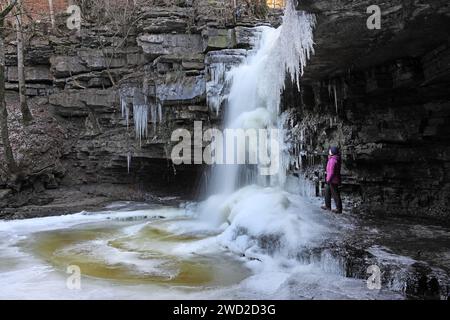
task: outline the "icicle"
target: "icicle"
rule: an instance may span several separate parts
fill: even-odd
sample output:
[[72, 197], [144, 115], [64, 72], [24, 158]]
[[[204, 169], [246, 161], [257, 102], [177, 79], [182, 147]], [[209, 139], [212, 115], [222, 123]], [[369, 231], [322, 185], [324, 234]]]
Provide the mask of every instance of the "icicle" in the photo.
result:
[[127, 89], [122, 89], [124, 90], [120, 90], [119, 94], [120, 100], [122, 117], [126, 119], [127, 130], [129, 127], [129, 109], [127, 99], [126, 93], [127, 95]]
[[337, 93], [336, 85], [335, 83], [333, 87], [334, 93], [334, 97], [336, 112], [337, 115], [338, 113], [338, 108]]
[[146, 105], [133, 105], [133, 114], [135, 130], [135, 135], [141, 145], [142, 138], [147, 136], [148, 132], [148, 106]]
[[148, 109], [149, 107], [147, 103], [147, 97], [142, 93], [140, 89], [136, 88], [135, 87], [133, 95], [133, 116], [135, 131], [135, 136], [139, 141], [141, 146], [142, 138], [147, 137], [148, 133]]
[[131, 161], [132, 157], [131, 152], [128, 152], [127, 157], [127, 170], [128, 174], [130, 173], [130, 169]]
[[157, 114], [156, 108], [157, 108], [155, 104], [151, 104], [150, 107], [150, 120], [152, 124], [156, 124], [157, 117], [156, 113]]
[[329, 80], [328, 85], [328, 89], [329, 97], [332, 97], [334, 100], [336, 114], [338, 114], [338, 105], [337, 88], [337, 84], [336, 80]]
[[150, 104], [149, 108], [150, 110], [150, 122], [152, 123], [153, 127], [153, 134], [156, 135], [157, 126], [158, 118], [158, 114], [159, 102], [154, 103]]
[[210, 80], [206, 83], [207, 95], [208, 93], [207, 102], [208, 106], [210, 110], [215, 111], [217, 116], [219, 115], [221, 103], [226, 99], [226, 95], [224, 95], [223, 89], [226, 83], [226, 78], [225, 74], [227, 70], [225, 64], [226, 63], [218, 62], [216, 63], [212, 63], [209, 68], [210, 74]]
[[159, 100], [157, 104], [158, 106], [158, 110], [159, 120], [160, 124], [163, 120], [162, 108], [162, 104]]

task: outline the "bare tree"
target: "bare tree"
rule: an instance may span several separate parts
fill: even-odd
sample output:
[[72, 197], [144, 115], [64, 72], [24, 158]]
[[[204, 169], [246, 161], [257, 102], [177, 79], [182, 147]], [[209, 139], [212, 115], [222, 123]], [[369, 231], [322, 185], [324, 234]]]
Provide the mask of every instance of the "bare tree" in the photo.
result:
[[2, 140], [5, 160], [7, 168], [10, 173], [17, 171], [17, 165], [14, 158], [11, 146], [9, 139], [9, 134], [7, 121], [8, 115], [5, 99], [5, 63], [4, 40], [4, 22], [6, 17], [11, 11], [18, 2], [15, 0], [11, 0], [4, 8], [0, 9], [0, 77], [0, 129]]
[[16, 29], [17, 51], [18, 80], [19, 86], [19, 93], [20, 105], [22, 116], [22, 120], [25, 125], [32, 121], [32, 115], [27, 103], [26, 92], [25, 72], [24, 59], [24, 47], [23, 26], [22, 21], [23, 13], [22, 0], [17, 0], [16, 13]]
[[104, 27], [108, 26], [112, 30], [111, 39], [118, 39], [118, 41], [106, 42], [101, 32], [97, 32], [97, 42], [98, 48], [102, 53], [105, 59], [105, 71], [112, 85], [115, 86], [116, 82], [111, 72], [111, 65], [119, 49], [125, 47], [130, 34], [144, 16], [144, 14], [141, 9], [142, 7], [154, 5], [157, 0], [76, 0], [76, 2], [82, 9], [83, 19], [89, 22], [96, 27]]
[[49, 6], [49, 11], [51, 23], [52, 29], [56, 28], [55, 27], [55, 20], [54, 13], [53, 0], [48, 0]]

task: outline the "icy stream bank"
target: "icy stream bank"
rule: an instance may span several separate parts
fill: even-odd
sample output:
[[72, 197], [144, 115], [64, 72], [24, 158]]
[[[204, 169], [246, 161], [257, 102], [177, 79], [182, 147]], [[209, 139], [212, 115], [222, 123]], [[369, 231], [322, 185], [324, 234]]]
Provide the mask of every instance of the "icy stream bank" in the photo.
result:
[[[84, 212], [72, 215], [13, 221], [1, 221], [0, 226], [1, 248], [0, 281], [2, 298], [68, 298], [77, 299], [100, 298], [170, 298], [191, 299], [212, 298], [224, 299], [283, 298], [297, 299], [316, 298], [368, 299], [383, 298], [401, 298], [402, 296], [388, 290], [368, 291], [365, 280], [346, 278], [342, 275], [342, 267], [332, 255], [321, 249], [318, 258], [301, 260], [294, 252], [311, 252], [325, 244], [324, 239], [303, 228], [294, 232], [301, 220], [296, 211], [307, 209], [313, 214], [308, 219], [325, 229], [329, 230], [328, 236], [332, 238], [334, 233], [328, 224], [328, 218], [319, 215], [300, 197], [273, 190], [255, 191], [251, 187], [247, 192], [248, 197], [265, 195], [279, 200], [285, 197], [289, 200], [291, 213], [279, 221], [276, 216], [276, 210], [262, 215], [258, 211], [247, 212], [242, 204], [234, 206], [235, 199], [229, 198], [224, 206], [231, 209], [226, 219], [230, 222], [212, 224], [199, 220], [193, 204], [185, 208], [136, 209], [132, 207], [122, 206], [95, 213]], [[70, 265], [79, 265], [81, 273], [81, 290], [70, 290], [66, 284], [69, 275], [65, 272]], [[256, 215], [269, 224], [258, 227], [248, 223]], [[291, 254], [279, 251], [282, 242], [291, 244]], [[235, 232], [247, 226], [250, 232], [240, 236]], [[285, 238], [270, 237], [281, 231], [287, 231]], [[302, 246], [302, 240], [308, 239], [309, 247]]]

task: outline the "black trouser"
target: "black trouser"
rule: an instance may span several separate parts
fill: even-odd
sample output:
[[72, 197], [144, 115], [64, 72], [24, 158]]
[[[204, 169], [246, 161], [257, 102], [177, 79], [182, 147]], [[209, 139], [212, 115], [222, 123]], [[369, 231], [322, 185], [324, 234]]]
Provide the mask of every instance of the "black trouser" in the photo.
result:
[[342, 211], [342, 203], [340, 195], [339, 186], [336, 184], [327, 183], [326, 185], [325, 194], [325, 205], [326, 207], [331, 209], [331, 198], [333, 198], [336, 205], [336, 209], [339, 211]]

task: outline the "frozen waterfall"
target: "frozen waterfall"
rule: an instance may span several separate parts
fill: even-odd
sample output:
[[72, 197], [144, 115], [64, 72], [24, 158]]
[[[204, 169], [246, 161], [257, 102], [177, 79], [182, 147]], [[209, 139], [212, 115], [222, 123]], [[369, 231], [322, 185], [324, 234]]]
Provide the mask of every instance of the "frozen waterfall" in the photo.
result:
[[[288, 1], [286, 7], [282, 25], [276, 29], [268, 27], [259, 27], [257, 46], [244, 60], [241, 64], [228, 70], [214, 66], [213, 80], [223, 78], [231, 84], [226, 101], [226, 106], [224, 124], [224, 129], [277, 129], [280, 148], [280, 163], [278, 174], [268, 177], [258, 175], [258, 168], [253, 165], [216, 165], [212, 170], [211, 183], [209, 187], [211, 194], [222, 193], [228, 194], [234, 191], [239, 187], [256, 183], [260, 185], [280, 186], [284, 185], [289, 154], [285, 152], [287, 147], [284, 140], [283, 117], [280, 117], [280, 98], [288, 75], [299, 87], [299, 79], [310, 56], [314, 51], [313, 46], [313, 30], [315, 23], [315, 16], [306, 13], [296, 11], [292, 1]], [[211, 105], [217, 110], [224, 96], [217, 97], [213, 96], [208, 98]], [[226, 145], [224, 149], [225, 154], [234, 152], [234, 145]]]

